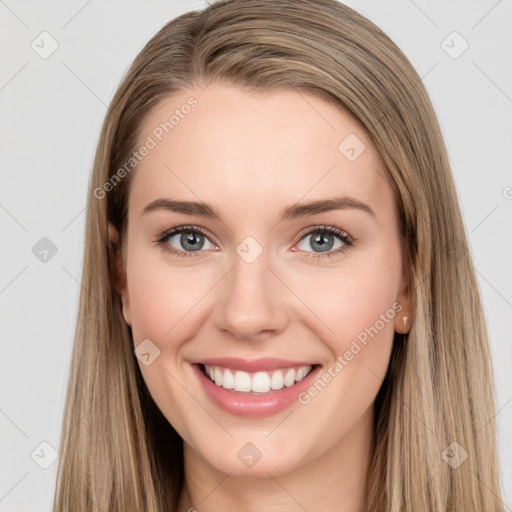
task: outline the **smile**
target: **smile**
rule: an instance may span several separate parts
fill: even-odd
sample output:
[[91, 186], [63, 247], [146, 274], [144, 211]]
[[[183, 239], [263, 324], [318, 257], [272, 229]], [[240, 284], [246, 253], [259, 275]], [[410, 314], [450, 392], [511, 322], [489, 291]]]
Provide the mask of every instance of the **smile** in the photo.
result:
[[297, 403], [299, 395], [310, 387], [322, 369], [322, 365], [303, 361], [289, 361], [278, 359], [261, 359], [252, 361], [238, 358], [215, 358], [206, 360], [192, 362], [191, 366], [200, 383], [206, 399], [225, 412], [235, 416], [250, 417], [264, 417], [279, 413]]
[[311, 365], [294, 368], [284, 368], [271, 371], [261, 371], [254, 373], [250, 373], [245, 371], [219, 367], [220, 366], [203, 365], [202, 369], [207, 377], [218, 386], [227, 390], [231, 390], [253, 394], [260, 394], [280, 390], [284, 387], [292, 387], [295, 383], [300, 381], [308, 375], [312, 368]]

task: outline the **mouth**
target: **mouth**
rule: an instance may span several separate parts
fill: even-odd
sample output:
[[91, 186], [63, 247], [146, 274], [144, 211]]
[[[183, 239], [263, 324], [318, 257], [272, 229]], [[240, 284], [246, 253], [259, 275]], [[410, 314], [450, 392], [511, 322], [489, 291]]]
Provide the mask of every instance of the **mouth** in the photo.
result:
[[199, 381], [207, 399], [225, 412], [237, 416], [256, 418], [276, 414], [299, 402], [299, 398], [314, 382], [321, 371], [322, 365], [313, 363], [284, 361], [275, 359], [268, 359], [255, 361], [227, 358], [218, 358], [190, 363], [192, 368]]
[[320, 365], [307, 365], [298, 367], [280, 368], [270, 371], [246, 372], [246, 371], [199, 363], [199, 367], [203, 374], [213, 383], [217, 386], [233, 392], [251, 395], [258, 395], [270, 393], [278, 391], [284, 388], [290, 388], [305, 378], [311, 372], [313, 368]]

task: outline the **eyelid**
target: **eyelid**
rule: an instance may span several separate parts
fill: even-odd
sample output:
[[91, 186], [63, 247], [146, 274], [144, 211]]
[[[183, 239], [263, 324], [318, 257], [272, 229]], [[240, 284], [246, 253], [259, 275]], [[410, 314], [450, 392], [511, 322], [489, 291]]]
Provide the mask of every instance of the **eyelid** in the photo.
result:
[[310, 235], [314, 233], [324, 231], [335, 236], [341, 237], [342, 236], [346, 238], [352, 243], [355, 239], [344, 230], [333, 225], [325, 224], [318, 224], [320, 225], [311, 226], [305, 229], [299, 233], [298, 237], [298, 241], [302, 240], [306, 236]]
[[[350, 248], [354, 246], [356, 239], [349, 234], [344, 230], [335, 226], [324, 224], [307, 228], [299, 234], [298, 240], [294, 245], [294, 246], [301, 242], [305, 237], [313, 235], [315, 233], [327, 234], [338, 238], [342, 242], [342, 246], [334, 250], [330, 250], [323, 253], [317, 253], [310, 251], [303, 251], [307, 253], [312, 254], [312, 256], [307, 256], [308, 259], [319, 260], [326, 259], [340, 255]], [[293, 252], [299, 252], [298, 250]]]
[[[155, 240], [155, 244], [162, 246], [167, 252], [177, 255], [188, 255], [193, 256], [195, 251], [188, 251], [178, 250], [174, 248], [169, 249], [167, 245], [168, 240], [181, 233], [189, 233], [191, 232], [200, 234], [206, 238], [216, 247], [220, 245], [209, 239], [213, 238], [205, 228], [197, 225], [178, 225], [167, 229]], [[200, 250], [198, 252], [205, 252]]]
[[[342, 247], [335, 250], [326, 251], [325, 253], [316, 253], [312, 251], [292, 251], [295, 252], [306, 252], [314, 255], [307, 258], [317, 259], [328, 258], [338, 255], [354, 245], [356, 239], [349, 234], [344, 230], [335, 226], [325, 224], [310, 226], [301, 231], [296, 242], [291, 246], [294, 247], [303, 240], [302, 239], [315, 233], [326, 233], [337, 238], [343, 243]], [[215, 246], [221, 245], [215, 242], [215, 237], [211, 236], [206, 228], [196, 225], [177, 225], [166, 230], [154, 241], [157, 245], [161, 246], [165, 251], [178, 256], [195, 256], [194, 252], [206, 252], [201, 250], [195, 251], [188, 251], [178, 250], [173, 247], [169, 248], [167, 244], [167, 240], [183, 232], [191, 232], [200, 234], [209, 240]], [[212, 237], [214, 241], [210, 240]]]

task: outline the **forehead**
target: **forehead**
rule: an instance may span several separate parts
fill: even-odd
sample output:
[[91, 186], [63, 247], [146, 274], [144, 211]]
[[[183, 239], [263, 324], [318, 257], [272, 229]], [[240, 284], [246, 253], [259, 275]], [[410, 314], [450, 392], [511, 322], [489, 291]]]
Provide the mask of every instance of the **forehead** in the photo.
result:
[[205, 89], [179, 91], [162, 100], [140, 126], [139, 146], [151, 146], [134, 171], [130, 194], [130, 209], [142, 210], [147, 203], [160, 197], [209, 202], [236, 219], [241, 216], [271, 217], [285, 205], [340, 195], [349, 195], [371, 205], [374, 210], [389, 208], [394, 203], [391, 189], [385, 179], [384, 168], [372, 142], [358, 122], [341, 109], [315, 94], [291, 89], [263, 94], [234, 86], [212, 84]]

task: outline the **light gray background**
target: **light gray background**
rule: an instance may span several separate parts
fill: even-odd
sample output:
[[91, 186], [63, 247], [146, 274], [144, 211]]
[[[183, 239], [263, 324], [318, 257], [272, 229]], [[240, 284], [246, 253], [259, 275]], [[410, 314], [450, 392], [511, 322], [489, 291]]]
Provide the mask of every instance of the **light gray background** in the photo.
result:
[[[1, 59], [0, 100], [2, 104], [0, 217], [3, 244], [0, 268], [1, 338], [2, 343], [0, 416], [1, 448], [0, 511], [50, 511], [54, 488], [57, 462], [44, 469], [39, 465], [51, 463], [51, 446], [58, 448], [64, 398], [79, 295], [84, 230], [86, 189], [96, 143], [106, 108], [125, 70], [150, 37], [172, 17], [206, 5], [200, 1], [30, 1], [0, 0], [1, 26], [0, 39]], [[512, 169], [512, 0], [429, 1], [425, 0], [364, 1], [346, 2], [380, 26], [404, 50], [423, 79], [437, 111], [448, 146], [486, 312], [497, 381], [497, 421], [502, 472], [508, 510], [512, 511], [512, 331]], [[43, 47], [39, 34], [46, 30], [58, 43], [58, 49], [45, 60], [31, 48], [32, 41]], [[42, 237], [50, 238], [58, 252], [43, 263], [31, 250]], [[456, 58], [464, 43], [453, 31], [457, 31], [470, 47]]]

